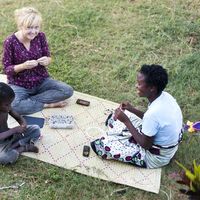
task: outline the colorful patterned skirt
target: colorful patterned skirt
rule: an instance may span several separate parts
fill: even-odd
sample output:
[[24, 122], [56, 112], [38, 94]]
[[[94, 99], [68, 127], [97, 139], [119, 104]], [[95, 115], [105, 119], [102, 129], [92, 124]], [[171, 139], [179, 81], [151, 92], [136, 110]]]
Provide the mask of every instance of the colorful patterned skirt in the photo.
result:
[[[107, 123], [108, 129], [106, 136], [105, 136], [101, 138], [97, 139], [90, 144], [92, 148], [96, 154], [104, 159], [112, 159], [128, 163], [142, 167], [146, 167], [145, 157], [146, 151], [139, 145], [134, 142], [130, 132], [129, 132], [124, 124], [119, 121], [120, 120], [114, 121], [111, 116]], [[125, 113], [128, 115], [132, 123], [139, 132], [140, 132], [142, 120], [136, 116], [131, 114], [129, 112]]]
[[[115, 121], [111, 118], [107, 121], [108, 130], [104, 136], [91, 142], [91, 146], [96, 154], [104, 159], [109, 159], [116, 160], [134, 165], [145, 168], [158, 168], [167, 165], [175, 154], [178, 148], [178, 145], [171, 148], [166, 149], [153, 146], [151, 149], [147, 150], [143, 149], [140, 145], [136, 143], [131, 134], [127, 129], [125, 125], [121, 122], [119, 120]], [[137, 129], [140, 134], [142, 126], [142, 120], [135, 115], [127, 111], [125, 111], [130, 120], [135, 128]]]
[[92, 148], [96, 154], [104, 159], [112, 159], [128, 163], [142, 167], [146, 167], [145, 156], [145, 151], [141, 146], [130, 142], [131, 141], [127, 138], [125, 139], [119, 138], [116, 136], [108, 136], [107, 138], [103, 137], [92, 142], [91, 144]]

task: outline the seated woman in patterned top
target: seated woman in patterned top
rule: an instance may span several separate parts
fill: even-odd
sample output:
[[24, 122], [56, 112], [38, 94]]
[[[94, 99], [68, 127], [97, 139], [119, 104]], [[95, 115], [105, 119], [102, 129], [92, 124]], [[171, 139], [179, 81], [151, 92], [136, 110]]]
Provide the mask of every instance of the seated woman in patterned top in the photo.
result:
[[73, 95], [73, 91], [72, 87], [62, 82], [50, 78], [48, 73], [47, 68], [51, 61], [50, 53], [47, 41], [44, 33], [40, 31], [42, 19], [40, 14], [35, 8], [29, 7], [25, 7], [15, 11], [15, 16], [16, 22], [18, 26], [18, 31], [13, 34], [7, 38], [4, 42], [3, 51], [3, 61], [4, 71], [7, 76], [9, 84], [15, 93], [15, 99], [12, 104], [12, 109], [20, 114], [29, 114], [34, 113], [40, 111], [44, 108], [53, 107], [63, 107], [67, 104], [65, 100]]

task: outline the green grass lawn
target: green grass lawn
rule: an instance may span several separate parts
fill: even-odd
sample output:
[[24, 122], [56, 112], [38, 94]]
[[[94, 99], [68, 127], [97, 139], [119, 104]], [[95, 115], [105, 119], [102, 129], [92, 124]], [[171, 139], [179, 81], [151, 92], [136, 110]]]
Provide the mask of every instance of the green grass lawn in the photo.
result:
[[[138, 68], [143, 64], [160, 64], [167, 68], [169, 75], [169, 83], [167, 89], [177, 100], [182, 109], [185, 121], [196, 121], [200, 119], [200, 103], [199, 82], [200, 72], [199, 68], [200, 62], [200, 0], [75, 0], [52, 0], [48, 1], [40, 0], [0, 0], [0, 35], [1, 45], [8, 35], [16, 31], [16, 27], [13, 15], [14, 10], [21, 7], [30, 5], [39, 9], [43, 16], [44, 23], [42, 29], [47, 35], [53, 58], [53, 62], [49, 68], [50, 74], [54, 77], [72, 85], [75, 90], [120, 103], [123, 99], [129, 100], [138, 107], [145, 110], [147, 104], [146, 100], [138, 98], [135, 92], [135, 78]], [[55, 199], [64, 200], [68, 199], [99, 200], [105, 199], [130, 200], [136, 199], [149, 200], [161, 200], [167, 199], [167, 195], [174, 200], [187, 198], [178, 192], [179, 185], [172, 179], [168, 177], [170, 173], [179, 171], [179, 167], [173, 162], [162, 170], [161, 190], [159, 194], [153, 194], [129, 187], [126, 194], [109, 196], [115, 190], [126, 186], [116, 184], [85, 176], [35, 160], [22, 156], [15, 165], [6, 167], [0, 166], [0, 186], [7, 185], [24, 181], [26, 184], [19, 190], [8, 190], [0, 191], [0, 199], [41, 199], [48, 200]], [[175, 158], [188, 167], [194, 158], [200, 164], [199, 147], [199, 139], [194, 139], [188, 144], [186, 134]], [[0, 50], [2, 55], [2, 44]]]

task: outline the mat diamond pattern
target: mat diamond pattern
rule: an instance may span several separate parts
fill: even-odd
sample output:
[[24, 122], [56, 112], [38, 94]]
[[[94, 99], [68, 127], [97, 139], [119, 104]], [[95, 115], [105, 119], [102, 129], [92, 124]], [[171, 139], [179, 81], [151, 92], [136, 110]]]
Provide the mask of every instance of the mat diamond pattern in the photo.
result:
[[[104, 123], [110, 110], [117, 108], [118, 104], [100, 98], [77, 92], [75, 92], [72, 98], [68, 99], [68, 105], [64, 108], [45, 109], [41, 112], [36, 113], [31, 116], [42, 117], [46, 119], [53, 114], [62, 114], [71, 115], [74, 117], [75, 125], [73, 129], [50, 129], [47, 122], [41, 130], [42, 135], [41, 139], [36, 143], [40, 150], [38, 154], [27, 153], [23, 155], [59, 166], [70, 170], [74, 170], [79, 173], [109, 181], [130, 186], [155, 193], [159, 193], [161, 174], [161, 169], [143, 169], [115, 161], [111, 161], [103, 160], [96, 156], [92, 149], [88, 158], [82, 156], [83, 145], [89, 145], [91, 141], [102, 135], [106, 130]], [[90, 101], [90, 106], [86, 107], [78, 105], [74, 102], [79, 98]], [[13, 119], [9, 118], [9, 123], [10, 127], [17, 125]], [[3, 75], [0, 79], [5, 82], [5, 78]]]

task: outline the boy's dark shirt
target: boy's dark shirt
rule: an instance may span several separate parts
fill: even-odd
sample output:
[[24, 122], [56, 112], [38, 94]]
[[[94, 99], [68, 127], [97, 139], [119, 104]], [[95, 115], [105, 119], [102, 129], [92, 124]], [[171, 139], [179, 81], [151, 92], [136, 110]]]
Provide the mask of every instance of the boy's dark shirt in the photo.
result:
[[9, 130], [7, 122], [8, 118], [8, 113], [4, 112], [0, 112], [0, 133], [5, 131]]
[[[3, 131], [4, 132], [9, 130], [7, 122], [8, 118], [8, 113], [4, 112], [0, 112], [0, 135]], [[1, 140], [0, 141], [1, 142], [3, 142], [4, 141], [12, 138], [12, 136], [9, 136], [8, 138]]]

